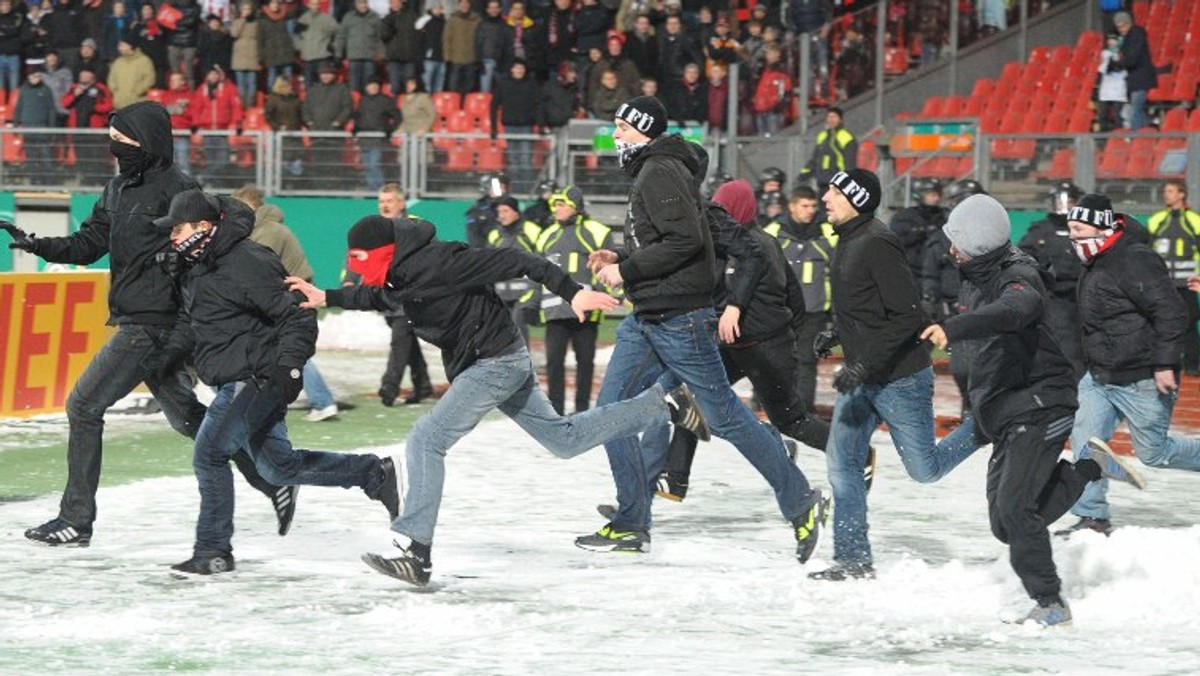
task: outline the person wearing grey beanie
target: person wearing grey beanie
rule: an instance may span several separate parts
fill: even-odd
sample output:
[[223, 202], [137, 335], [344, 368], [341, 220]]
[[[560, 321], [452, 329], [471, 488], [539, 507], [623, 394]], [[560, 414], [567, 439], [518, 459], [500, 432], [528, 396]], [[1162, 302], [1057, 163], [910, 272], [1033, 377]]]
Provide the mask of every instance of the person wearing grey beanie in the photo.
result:
[[950, 240], [954, 249], [968, 260], [1011, 245], [1011, 225], [1007, 212], [999, 202], [990, 196], [981, 194], [969, 197], [952, 210], [942, 230]]
[[1141, 481], [1132, 468], [1102, 445], [1084, 444], [1075, 464], [1059, 459], [1072, 428], [1077, 405], [1075, 369], [1054, 338], [1045, 313], [1048, 276], [1031, 256], [1010, 244], [1009, 220], [1003, 206], [987, 195], [975, 195], [956, 206], [944, 227], [964, 280], [960, 300], [966, 311], [926, 328], [919, 336], [940, 349], [958, 350], [967, 347], [973, 354], [968, 370], [968, 391], [973, 417], [980, 434], [994, 442], [985, 487], [993, 535], [1010, 547], [1010, 563], [1035, 605], [1023, 620], [1046, 627], [1071, 622], [1071, 610], [1062, 597], [1047, 526], [1065, 514], [1090, 483], [1109, 476], [1141, 487]]
[[833, 380], [837, 391], [826, 458], [837, 512], [834, 519], [834, 566], [808, 575], [812, 578], [833, 581], [874, 577], [873, 559], [868, 538], [867, 505], [862, 470], [869, 456], [871, 436], [881, 422], [886, 423], [905, 468], [912, 478], [925, 484], [942, 478], [977, 449], [971, 418], [938, 444], [935, 438], [932, 402], [933, 378], [929, 348], [916, 338], [929, 323], [921, 308], [920, 295], [900, 239], [874, 216], [881, 195], [879, 180], [869, 171], [857, 169], [834, 174], [823, 198], [829, 221], [840, 238], [829, 271], [834, 319], [834, 330], [819, 333], [812, 348], [819, 357], [828, 357], [835, 345], [843, 345], [844, 365]]

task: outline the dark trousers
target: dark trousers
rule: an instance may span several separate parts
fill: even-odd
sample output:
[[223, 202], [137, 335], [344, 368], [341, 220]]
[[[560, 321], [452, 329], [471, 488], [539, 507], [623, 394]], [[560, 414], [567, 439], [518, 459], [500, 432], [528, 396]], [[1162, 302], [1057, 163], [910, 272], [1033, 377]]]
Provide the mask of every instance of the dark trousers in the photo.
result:
[[248, 448], [260, 471], [273, 481], [283, 485], [360, 486], [369, 496], [378, 494], [384, 478], [379, 457], [372, 455], [295, 450], [290, 443], [284, 421], [288, 406], [277, 390], [251, 381], [222, 384], [199, 429], [196, 439], [193, 462], [201, 497], [194, 552], [196, 556], [230, 555], [232, 551], [234, 496], [232, 477], [228, 462], [232, 454], [242, 448]]
[[475, 89], [477, 73], [477, 67], [475, 63], [462, 65], [458, 64], [448, 63], [448, 74], [445, 91], [457, 91], [464, 96]]
[[[731, 386], [744, 377], [750, 380], [770, 422], [783, 434], [823, 452], [827, 446], [830, 430], [829, 424], [808, 412], [796, 387], [797, 342], [792, 331], [788, 330], [749, 347], [721, 346], [721, 357]], [[698, 439], [688, 431], [676, 428], [665, 468], [675, 480], [686, 484]]]
[[564, 414], [565, 398], [565, 360], [568, 343], [573, 350], [577, 364], [576, 375], [575, 413], [589, 410], [594, 372], [594, 360], [599, 323], [570, 320], [554, 320], [546, 322], [545, 339], [548, 398], [557, 413]]
[[805, 313], [796, 330], [796, 350], [797, 354], [796, 371], [796, 390], [804, 403], [806, 410], [810, 411], [814, 410], [817, 369], [818, 362], [813, 349], [813, 343], [817, 334], [828, 327], [830, 319], [829, 313], [825, 312]]
[[1030, 597], [1037, 598], [1059, 594], [1061, 585], [1053, 559], [1050, 537], [1047, 527], [1067, 512], [1078, 499], [1089, 482], [1100, 478], [1099, 468], [1094, 462], [1084, 461], [1074, 464], [1058, 459], [1071, 430], [1073, 419], [1070, 413], [1047, 413], [1041, 421], [1007, 426], [995, 441], [987, 475], [986, 491], [992, 532], [1002, 542], [1009, 546], [1011, 565]]
[[416, 335], [408, 318], [402, 315], [385, 317], [392, 330], [391, 344], [386, 368], [381, 380], [381, 390], [390, 394], [394, 398], [399, 391], [405, 369], [409, 368], [413, 387], [412, 396], [419, 399], [432, 396], [433, 392], [427, 364], [424, 358]]
[[[168, 327], [123, 324], [94, 357], [76, 382], [66, 404], [69, 425], [68, 448], [68, 480], [61, 500], [59, 517], [78, 528], [90, 526], [96, 518], [96, 497], [101, 469], [104, 414], [109, 407], [128, 394], [141, 382], [145, 382], [173, 429], [194, 439], [207, 409], [195, 398], [190, 377], [182, 366], [164, 380], [159, 380], [155, 374], [171, 331]], [[234, 456], [240, 470], [252, 486], [271, 497], [277, 489], [260, 476], [245, 451], [239, 451]]]
[[1193, 372], [1200, 370], [1200, 332], [1198, 332], [1197, 323], [1200, 319], [1200, 305], [1198, 305], [1198, 293], [1185, 288], [1179, 288], [1180, 296], [1184, 303], [1187, 318], [1186, 331], [1183, 342], [1183, 367], [1186, 371]]

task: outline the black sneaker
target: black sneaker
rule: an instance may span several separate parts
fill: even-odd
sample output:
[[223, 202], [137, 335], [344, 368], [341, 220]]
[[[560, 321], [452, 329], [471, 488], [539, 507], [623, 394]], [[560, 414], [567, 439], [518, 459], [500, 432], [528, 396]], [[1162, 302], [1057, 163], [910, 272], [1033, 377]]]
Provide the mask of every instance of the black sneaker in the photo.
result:
[[844, 581], [853, 579], [870, 580], [875, 579], [875, 572], [873, 566], [869, 563], [836, 563], [831, 567], [821, 571], [816, 571], [808, 574], [809, 579], [829, 581]]
[[402, 555], [392, 558], [387, 558], [381, 555], [372, 553], [364, 553], [361, 557], [362, 561], [370, 567], [380, 573], [403, 581], [416, 586], [425, 586], [430, 582], [432, 565], [429, 560], [416, 555], [396, 542], [392, 542], [400, 551]]
[[692, 432], [701, 441], [710, 441], [711, 433], [707, 423], [702, 415], [690, 390], [687, 385], [683, 384], [667, 393], [665, 398], [670, 412], [671, 422], [675, 425]]
[[234, 558], [230, 555], [223, 556], [194, 556], [189, 560], [171, 566], [172, 570], [185, 575], [200, 575], [205, 576], [235, 571]]
[[76, 527], [60, 518], [56, 518], [37, 527], [27, 529], [24, 533], [25, 537], [30, 540], [47, 544], [51, 546], [89, 547], [93, 529], [89, 527]]
[[647, 532], [639, 531], [621, 531], [614, 529], [611, 523], [606, 525], [595, 533], [579, 537], [574, 541], [577, 547], [591, 551], [602, 552], [631, 553], [648, 553], [650, 549], [650, 537]]
[[389, 514], [390, 520], [394, 520], [399, 516], [400, 496], [396, 470], [393, 459], [389, 457], [380, 458], [380, 470], [383, 476], [380, 483], [373, 494], [368, 493], [369, 498], [382, 502]]
[[398, 396], [398, 391], [394, 389], [386, 387], [381, 387], [378, 391], [378, 395], [383, 406], [388, 407], [393, 407]]
[[783, 443], [787, 454], [790, 460], [794, 463], [797, 461], [798, 451], [798, 446], [797, 442], [789, 438], [784, 438]]
[[283, 537], [289, 532], [295, 512], [299, 486], [283, 486], [278, 488], [271, 498], [277, 516], [278, 534]]
[[1106, 519], [1100, 519], [1089, 517], [1081, 517], [1076, 523], [1064, 529], [1055, 531], [1054, 535], [1062, 537], [1068, 537], [1074, 533], [1080, 531], [1089, 530], [1101, 533], [1106, 536], [1111, 535], [1113, 528], [1110, 520]]
[[865, 490], [869, 492], [872, 486], [876, 467], [877, 455], [875, 447], [869, 445], [867, 461], [864, 466], [863, 473], [865, 486]]
[[682, 479], [667, 472], [663, 472], [659, 476], [656, 482], [656, 495], [675, 502], [682, 502], [686, 496], [688, 485], [685, 479]]
[[817, 547], [820, 529], [826, 522], [828, 515], [830, 499], [823, 496], [822, 491], [818, 490], [814, 492], [814, 499], [807, 511], [799, 517], [793, 519], [792, 523], [797, 544], [796, 555], [798, 560], [801, 564], [806, 563]]

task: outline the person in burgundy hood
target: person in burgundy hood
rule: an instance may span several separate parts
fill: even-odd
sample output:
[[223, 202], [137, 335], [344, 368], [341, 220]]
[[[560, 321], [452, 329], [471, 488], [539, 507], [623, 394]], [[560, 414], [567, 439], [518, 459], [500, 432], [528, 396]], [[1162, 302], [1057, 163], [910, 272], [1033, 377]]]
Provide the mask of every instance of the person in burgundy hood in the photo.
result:
[[[744, 377], [750, 380], [769, 419], [783, 434], [823, 452], [829, 435], [829, 424], [809, 414], [796, 387], [795, 371], [798, 364], [794, 329], [806, 314], [802, 289], [776, 241], [757, 225], [757, 201], [752, 187], [745, 179], [739, 179], [721, 185], [706, 206], [712, 228], [740, 230], [755, 241], [762, 253], [761, 269], [743, 264], [744, 254], [715, 247], [720, 273], [713, 303], [720, 314], [719, 331], [721, 357], [731, 386]], [[697, 442], [697, 437], [684, 429], [677, 429], [672, 440], [666, 470], [659, 477], [657, 494], [678, 502], [685, 496]], [[747, 286], [750, 293], [749, 299], [738, 298]], [[714, 243], [720, 242], [720, 236], [714, 232]]]

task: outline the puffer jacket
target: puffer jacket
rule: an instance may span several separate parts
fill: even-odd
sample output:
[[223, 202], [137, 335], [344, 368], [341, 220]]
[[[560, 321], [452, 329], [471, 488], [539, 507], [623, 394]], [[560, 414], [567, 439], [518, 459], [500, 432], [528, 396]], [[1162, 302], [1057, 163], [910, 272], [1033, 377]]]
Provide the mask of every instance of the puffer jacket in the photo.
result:
[[961, 296], [967, 312], [947, 319], [943, 325], [952, 350], [962, 341], [970, 341], [973, 355], [969, 365], [968, 394], [978, 427], [991, 439], [998, 439], [1005, 428], [1013, 424], [1032, 421], [1049, 409], [1069, 416], [1077, 407], [1075, 372], [1046, 321], [1048, 272], [1039, 270], [1036, 261], [1017, 247], [1008, 246], [974, 258], [961, 268], [965, 281]]
[[639, 314], [675, 315], [710, 306], [717, 276], [712, 238], [701, 207], [699, 187], [707, 168], [707, 156], [702, 148], [675, 135], [662, 135], [652, 141], [623, 168], [633, 180], [624, 230], [625, 247], [617, 252], [627, 294]]
[[200, 187], [195, 181], [174, 166], [170, 118], [165, 108], [155, 102], [139, 102], [116, 112], [134, 132], [131, 136], [154, 158], [153, 166], [142, 173], [120, 174], [109, 181], [89, 216], [77, 232], [65, 237], [37, 238], [34, 253], [50, 262], [89, 265], [107, 254], [110, 258], [111, 281], [109, 293], [110, 325], [130, 324], [175, 325], [178, 308], [173, 281], [155, 260], [155, 255], [166, 250], [170, 241], [153, 224], [153, 220], [166, 214], [171, 200], [177, 193]]
[[1078, 297], [1082, 325], [1084, 358], [1086, 367], [1096, 381], [1104, 384], [1124, 385], [1152, 378], [1156, 369], [1178, 370], [1187, 314], [1162, 259], [1134, 236], [1140, 225], [1121, 230], [1121, 238], [1085, 266], [1079, 282]]
[[276, 366], [300, 368], [314, 355], [317, 332], [316, 311], [301, 308], [283, 281], [286, 274], [283, 264], [273, 251], [248, 239], [254, 224], [254, 215], [246, 205], [236, 200], [221, 197], [222, 217], [204, 256], [187, 270], [181, 281], [181, 294], [186, 328], [172, 337], [172, 349], [178, 340], [190, 340], [196, 370], [201, 380], [212, 387], [232, 382], [268, 378]]

